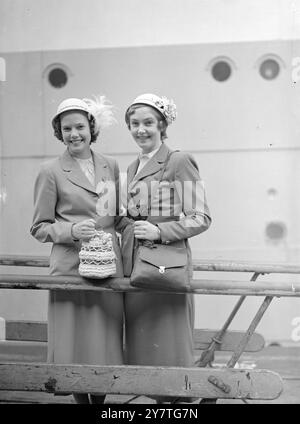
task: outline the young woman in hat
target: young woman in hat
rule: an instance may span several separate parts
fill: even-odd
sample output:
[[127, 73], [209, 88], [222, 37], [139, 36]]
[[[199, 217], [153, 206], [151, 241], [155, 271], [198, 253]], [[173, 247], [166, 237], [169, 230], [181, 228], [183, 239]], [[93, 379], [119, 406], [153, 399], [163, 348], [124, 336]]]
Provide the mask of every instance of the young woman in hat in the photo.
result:
[[[176, 105], [166, 98], [151, 94], [144, 94], [136, 98], [126, 110], [125, 120], [129, 130], [140, 151], [139, 157], [127, 168], [127, 208], [132, 224], [123, 231], [122, 248], [124, 269], [127, 276], [131, 274], [135, 248], [138, 241], [148, 240], [180, 247], [186, 247], [188, 255], [189, 267], [192, 275], [191, 251], [187, 239], [205, 231], [209, 228], [211, 221], [203, 187], [195, 160], [190, 154], [178, 151], [172, 151], [165, 142], [167, 128], [176, 118]], [[126, 353], [127, 363], [131, 365], [149, 365], [190, 366], [194, 365], [193, 349], [194, 301], [192, 294], [140, 293], [125, 293], [126, 345]], [[167, 163], [162, 181], [155, 190], [152, 183], [160, 179], [160, 174], [166, 160]]]
[[[113, 123], [112, 105], [107, 104], [104, 95], [94, 99], [84, 99], [70, 98], [65, 100], [60, 104], [52, 121], [55, 136], [66, 145], [65, 152], [58, 158], [44, 163], [37, 177], [34, 190], [34, 213], [31, 233], [38, 241], [53, 243], [50, 259], [50, 275], [78, 275], [80, 242], [89, 240], [99, 228], [112, 234], [113, 246], [116, 256], [116, 276], [123, 276], [122, 260], [115, 230], [117, 209], [115, 209], [118, 197], [119, 170], [117, 162], [113, 159], [93, 151], [90, 144], [95, 141], [103, 128]], [[123, 297], [121, 293], [74, 291], [50, 291], [49, 296], [48, 321], [48, 362], [90, 364], [123, 364], [122, 338], [123, 322]], [[112, 182], [111, 186], [115, 191], [111, 193], [111, 210], [105, 211], [101, 205], [101, 197], [106, 182]], [[87, 395], [89, 394], [73, 394], [77, 403], [103, 403], [105, 395]]]

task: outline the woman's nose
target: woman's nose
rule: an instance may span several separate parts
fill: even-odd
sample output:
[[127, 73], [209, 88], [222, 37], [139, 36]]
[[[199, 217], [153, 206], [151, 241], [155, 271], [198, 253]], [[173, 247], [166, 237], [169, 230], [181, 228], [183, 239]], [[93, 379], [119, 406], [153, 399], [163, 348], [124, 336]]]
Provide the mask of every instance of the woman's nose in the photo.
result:
[[138, 127], [138, 128], [137, 132], [140, 133], [144, 133], [145, 131], [144, 127], [142, 126]]
[[77, 138], [78, 136], [78, 132], [76, 128], [73, 128], [71, 131], [71, 138]]

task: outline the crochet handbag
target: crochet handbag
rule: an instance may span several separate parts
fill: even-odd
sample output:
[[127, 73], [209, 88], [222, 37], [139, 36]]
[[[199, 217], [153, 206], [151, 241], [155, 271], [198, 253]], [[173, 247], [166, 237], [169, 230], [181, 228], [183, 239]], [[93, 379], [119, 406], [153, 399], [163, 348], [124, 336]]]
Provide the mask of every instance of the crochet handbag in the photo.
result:
[[150, 289], [155, 289], [189, 291], [190, 287], [190, 280], [189, 276], [187, 252], [186, 248], [181, 248], [170, 245], [144, 243], [138, 246], [135, 259], [132, 273], [130, 279], [130, 284], [135, 287]]
[[109, 277], [116, 273], [116, 256], [113, 247], [112, 238], [112, 234], [100, 230], [88, 241], [83, 241], [81, 249], [79, 253], [80, 264], [79, 265], [79, 274], [84, 277], [90, 278], [101, 279]]

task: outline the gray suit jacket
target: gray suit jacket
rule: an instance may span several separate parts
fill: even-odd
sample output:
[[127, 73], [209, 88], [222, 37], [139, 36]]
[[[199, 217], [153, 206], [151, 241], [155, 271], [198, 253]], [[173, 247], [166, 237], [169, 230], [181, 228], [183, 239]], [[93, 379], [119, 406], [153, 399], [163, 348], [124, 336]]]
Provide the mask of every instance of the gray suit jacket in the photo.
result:
[[[167, 244], [171, 243], [176, 246], [180, 247], [187, 246], [190, 270], [192, 274], [192, 261], [190, 249], [187, 239], [206, 231], [211, 223], [210, 213], [207, 204], [204, 186], [199, 174], [197, 165], [191, 154], [175, 151], [170, 156], [163, 175], [161, 175], [165, 163], [171, 151], [164, 142], [160, 148], [139, 173], [135, 175], [139, 162], [138, 158], [129, 166], [127, 172], [127, 209], [130, 216], [136, 217], [140, 216], [158, 226], [161, 232], [161, 242]], [[123, 263], [125, 275], [130, 275], [132, 268], [135, 244], [133, 233], [133, 224], [123, 231], [122, 244]]]
[[[96, 227], [112, 234], [114, 247], [117, 257], [117, 276], [123, 276], [123, 269], [119, 245], [115, 230], [118, 211], [118, 202], [119, 170], [117, 162], [112, 158], [92, 152], [95, 168], [95, 187], [93, 187], [82, 171], [77, 161], [70, 156], [67, 149], [62, 156], [43, 164], [35, 182], [34, 193], [34, 213], [32, 226], [30, 232], [40, 242], [53, 242], [50, 260], [50, 274], [55, 275], [78, 275], [79, 258], [78, 254], [81, 247], [81, 241], [74, 241], [71, 235], [71, 228], [73, 224], [85, 219], [92, 218], [96, 220]], [[102, 210], [103, 203], [100, 199], [105, 198], [107, 183], [112, 190], [108, 198], [111, 203], [111, 215], [99, 216]], [[118, 221], [120, 231], [122, 224]]]

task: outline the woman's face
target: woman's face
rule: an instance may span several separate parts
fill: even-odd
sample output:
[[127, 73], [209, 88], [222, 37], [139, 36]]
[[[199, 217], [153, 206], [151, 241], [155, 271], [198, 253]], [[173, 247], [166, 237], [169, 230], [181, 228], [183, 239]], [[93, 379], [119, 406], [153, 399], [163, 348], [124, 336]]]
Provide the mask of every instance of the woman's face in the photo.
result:
[[155, 113], [151, 108], [152, 107], [142, 106], [135, 110], [133, 114], [129, 117], [129, 125], [130, 131], [133, 137], [137, 144], [141, 149], [143, 153], [149, 153], [159, 147], [161, 143], [161, 135], [160, 122], [157, 117]]
[[84, 159], [89, 158], [91, 154], [90, 150], [91, 136], [89, 122], [85, 113], [80, 111], [69, 111], [71, 112], [66, 112], [61, 115], [61, 130], [64, 144], [67, 145], [70, 154], [75, 157]]

